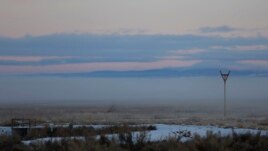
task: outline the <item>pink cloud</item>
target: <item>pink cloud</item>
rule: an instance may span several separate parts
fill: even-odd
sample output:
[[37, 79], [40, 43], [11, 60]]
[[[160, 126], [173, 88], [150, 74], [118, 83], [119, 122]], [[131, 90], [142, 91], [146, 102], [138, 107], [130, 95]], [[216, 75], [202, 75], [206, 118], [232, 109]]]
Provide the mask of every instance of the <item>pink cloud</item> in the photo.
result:
[[48, 59], [61, 59], [76, 58], [72, 56], [0, 56], [0, 61], [10, 61], [25, 62], [37, 62]]
[[268, 60], [243, 60], [238, 62], [241, 64], [245, 64], [259, 67], [263, 67], [268, 69]]
[[172, 60], [185, 59], [185, 56], [175, 55], [170, 55], [166, 56], [162, 56], [161, 57], [159, 56], [154, 58], [160, 59], [167, 60]]
[[214, 46], [211, 48], [216, 49], [224, 49], [228, 50], [241, 51], [263, 51], [268, 50], [268, 45], [239, 45], [230, 47], [220, 46]]
[[84, 63], [62, 64], [57, 65], [35, 66], [9, 66], [1, 65], [0, 68], [0, 73], [5, 74], [18, 74], [37, 73], [66, 73], [85, 72], [102, 71], [106, 70], [119, 71], [136, 71], [154, 69], [168, 68], [168, 67], [172, 68], [179, 67], [188, 67], [201, 62], [200, 60], [159, 60], [161, 61], [149, 62], [108, 62], [88, 63]]
[[196, 48], [192, 49], [188, 49], [176, 50], [171, 50], [170, 52], [177, 55], [186, 55], [197, 54], [201, 53], [206, 51], [205, 50]]

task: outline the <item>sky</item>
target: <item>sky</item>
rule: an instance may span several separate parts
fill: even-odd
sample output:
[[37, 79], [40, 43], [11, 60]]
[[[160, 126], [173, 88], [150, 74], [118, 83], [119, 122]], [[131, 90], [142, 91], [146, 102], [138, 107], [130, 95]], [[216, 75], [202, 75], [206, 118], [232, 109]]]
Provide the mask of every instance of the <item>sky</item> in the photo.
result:
[[168, 102], [191, 101], [202, 104], [209, 103], [222, 103], [222, 93], [223, 83], [218, 70], [231, 70], [231, 76], [227, 81], [228, 99], [241, 105], [243, 101], [254, 102], [259, 105], [258, 109], [267, 106], [268, 72], [268, 0], [262, 0], [0, 0], [0, 103], [21, 102], [36, 102], [40, 104], [49, 102], [68, 103], [75, 103], [79, 100], [92, 103], [101, 101], [106, 103], [139, 102], [153, 101], [158, 102]]
[[77, 73], [87, 73], [105, 71], [125, 72], [130, 71], [140, 72], [165, 69], [188, 70], [229, 69], [235, 71], [245, 71], [256, 72], [264, 74], [268, 74], [268, 1], [262, 0], [201, 0], [137, 0], [133, 1], [127, 0], [25, 0], [0, 0], [0, 75], [64, 74]]

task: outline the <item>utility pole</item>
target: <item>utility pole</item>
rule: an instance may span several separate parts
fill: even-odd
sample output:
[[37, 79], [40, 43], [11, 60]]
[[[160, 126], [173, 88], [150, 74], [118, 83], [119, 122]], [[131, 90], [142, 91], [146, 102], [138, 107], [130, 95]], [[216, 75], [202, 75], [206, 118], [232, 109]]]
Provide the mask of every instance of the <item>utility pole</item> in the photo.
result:
[[224, 82], [224, 117], [226, 117], [226, 84], [228, 77], [230, 73], [230, 71], [227, 72], [229, 73], [223, 73], [221, 70], [220, 73]]

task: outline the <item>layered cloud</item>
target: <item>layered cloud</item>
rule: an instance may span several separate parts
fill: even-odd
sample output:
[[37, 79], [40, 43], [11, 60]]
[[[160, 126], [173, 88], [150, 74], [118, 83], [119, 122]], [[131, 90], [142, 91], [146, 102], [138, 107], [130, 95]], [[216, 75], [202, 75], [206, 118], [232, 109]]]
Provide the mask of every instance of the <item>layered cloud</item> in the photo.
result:
[[77, 57], [69, 56], [0, 56], [0, 61], [8, 61], [23, 62], [40, 62], [46, 60], [62, 59], [66, 59], [75, 58]]
[[210, 26], [204, 27], [199, 28], [199, 31], [205, 33], [213, 33], [217, 32], [215, 33], [222, 32], [230, 32], [235, 31], [240, 29], [235, 28], [225, 25], [223, 26], [209, 27]]
[[247, 38], [235, 37], [229, 37], [190, 35], [122, 35], [118, 34], [106, 35], [76, 34], [54, 34], [43, 36], [28, 36], [20, 38], [0, 38], [0, 70], [1, 74], [22, 74], [55, 73], [74, 73], [83, 72], [106, 71], [140, 71], [156, 69], [179, 68], [188, 69], [204, 69], [213, 68], [215, 69], [226, 68], [238, 70], [249, 69], [255, 70], [257, 65], [262, 70], [268, 70], [268, 68], [264, 65], [268, 59], [268, 38], [264, 37], [253, 37]]
[[229, 47], [227, 46], [228, 47], [224, 46], [214, 46], [211, 48], [220, 49], [232, 50], [239, 51], [268, 51], [268, 45], [237, 45]]
[[188, 49], [178, 50], [174, 50], [170, 51], [172, 54], [184, 56], [184, 55], [188, 55], [199, 54], [206, 51], [207, 50], [202, 49], [194, 48], [192, 49]]
[[195, 34], [214, 36], [229, 37], [229, 38], [231, 37], [235, 38], [236, 37], [243, 37], [247, 38], [258, 37], [267, 36], [268, 32], [268, 30], [267, 26], [255, 28], [236, 27], [226, 25], [222, 25], [224, 26], [206, 26], [198, 28], [199, 29], [192, 33]]
[[240, 61], [239, 62], [239, 63], [248, 65], [252, 66], [256, 68], [256, 67], [268, 69], [268, 60], [242, 60]]
[[111, 63], [107, 62], [89, 63], [64, 64], [55, 65], [43, 66], [0, 66], [0, 73], [5, 74], [29, 74], [48, 73], [78, 73], [83, 72], [104, 71], [139, 71], [156, 69], [171, 68], [189, 67], [200, 62], [199, 60], [179, 61], [181, 60], [160, 60], [162, 61], [148, 62], [115, 62]]

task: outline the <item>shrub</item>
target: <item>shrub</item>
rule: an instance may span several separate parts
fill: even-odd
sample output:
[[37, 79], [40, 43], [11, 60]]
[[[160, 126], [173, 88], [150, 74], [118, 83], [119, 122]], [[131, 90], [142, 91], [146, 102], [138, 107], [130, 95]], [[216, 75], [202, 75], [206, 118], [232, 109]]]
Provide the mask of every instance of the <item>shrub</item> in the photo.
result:
[[[221, 134], [213, 134], [212, 132], [208, 132], [206, 137], [201, 137], [197, 135], [193, 136], [193, 139], [183, 143], [179, 141], [178, 136], [171, 136], [163, 141], [150, 142], [148, 134], [146, 131], [142, 131], [137, 134], [131, 131], [138, 128], [125, 125], [123, 126], [118, 126], [103, 130], [98, 133], [102, 133], [97, 141], [93, 135], [86, 135], [85, 140], [72, 139], [68, 138], [53, 142], [49, 141], [45, 143], [40, 142], [38, 143], [27, 145], [22, 144], [20, 137], [16, 136], [0, 136], [0, 150], [7, 151], [47, 151], [47, 150], [52, 151], [174, 151], [178, 150], [187, 151], [223, 151], [227, 150], [232, 151], [245, 151], [243, 150], [253, 151], [257, 150], [264, 151], [268, 150], [268, 135], [262, 137], [260, 133], [254, 134], [256, 135], [248, 133], [244, 134], [237, 134], [235, 133], [231, 136], [221, 136]], [[106, 131], [111, 131], [119, 133], [117, 139], [112, 139], [106, 136]], [[88, 130], [85, 128], [77, 129], [76, 132], [74, 127], [72, 133], [79, 134], [83, 133], [83, 130]], [[65, 129], [58, 129], [61, 135], [69, 135], [69, 131], [64, 131], [70, 128]], [[52, 136], [60, 135], [55, 132]], [[48, 132], [44, 130], [44, 133]]]
[[0, 150], [6, 151], [10, 151], [12, 150], [17, 151], [21, 151], [28, 150], [28, 146], [25, 145], [21, 143], [21, 141], [20, 137], [16, 135], [12, 136], [1, 135], [0, 138]]

